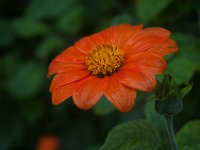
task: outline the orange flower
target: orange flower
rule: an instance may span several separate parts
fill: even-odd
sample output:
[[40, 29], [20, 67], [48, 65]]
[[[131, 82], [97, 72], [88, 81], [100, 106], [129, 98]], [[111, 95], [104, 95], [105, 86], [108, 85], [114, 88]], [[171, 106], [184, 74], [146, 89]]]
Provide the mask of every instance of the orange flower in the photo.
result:
[[38, 142], [37, 145], [37, 146], [36, 150], [58, 150], [60, 145], [60, 142], [58, 138], [54, 136], [47, 135], [42, 137], [41, 137]]
[[165, 55], [177, 51], [176, 43], [170, 38], [170, 32], [167, 30], [162, 28], [156, 27], [147, 28], [142, 30], [142, 25], [131, 26], [131, 25], [124, 24], [122, 25], [113, 26], [100, 32], [94, 34], [83, 38], [78, 41], [72, 46], [65, 50], [53, 60], [49, 66], [49, 71], [48, 75], [56, 74], [50, 86], [50, 91], [52, 94], [52, 98], [53, 104], [59, 104], [68, 98], [72, 96], [75, 104], [81, 109], [88, 109], [94, 106], [103, 95], [122, 112], [126, 112], [132, 109], [136, 96], [136, 91], [139, 90], [149, 92], [155, 88], [156, 83], [155, 74], [163, 73], [166, 69], [166, 62], [163, 57]]

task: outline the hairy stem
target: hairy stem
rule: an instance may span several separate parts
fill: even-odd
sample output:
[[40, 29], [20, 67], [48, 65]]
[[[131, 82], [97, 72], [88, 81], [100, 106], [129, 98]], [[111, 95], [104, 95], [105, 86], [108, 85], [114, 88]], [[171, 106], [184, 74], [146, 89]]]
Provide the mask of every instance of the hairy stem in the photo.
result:
[[171, 145], [171, 149], [174, 150], [178, 150], [178, 145], [177, 144], [175, 135], [173, 125], [173, 115], [165, 115], [165, 119], [167, 131], [168, 132], [169, 140]]

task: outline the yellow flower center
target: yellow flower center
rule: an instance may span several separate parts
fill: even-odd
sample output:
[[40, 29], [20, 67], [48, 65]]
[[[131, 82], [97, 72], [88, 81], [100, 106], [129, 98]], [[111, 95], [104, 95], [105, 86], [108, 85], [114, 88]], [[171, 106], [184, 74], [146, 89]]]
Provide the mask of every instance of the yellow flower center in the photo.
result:
[[88, 70], [94, 75], [100, 78], [102, 78], [106, 76], [108, 76], [112, 74], [118, 70], [122, 65], [124, 60], [124, 54], [117, 46], [107, 45], [101, 45], [99, 46], [98, 46], [94, 49], [90, 50], [89, 54], [86, 58], [86, 63], [88, 66]]

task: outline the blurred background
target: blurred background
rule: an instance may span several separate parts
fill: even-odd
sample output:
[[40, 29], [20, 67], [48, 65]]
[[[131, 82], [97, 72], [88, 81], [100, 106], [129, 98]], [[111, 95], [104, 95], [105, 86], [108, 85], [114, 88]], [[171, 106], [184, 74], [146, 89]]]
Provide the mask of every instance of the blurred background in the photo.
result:
[[66, 48], [82, 37], [93, 33], [112, 25], [124, 23], [133, 24], [144, 24], [145, 27], [154, 26], [160, 26], [169, 29], [172, 33], [172, 38], [177, 41], [179, 48], [179, 52], [167, 57], [168, 63], [168, 68], [167, 72], [172, 73], [181, 87], [190, 82], [193, 82], [193, 88], [189, 94], [185, 97], [183, 102], [184, 106], [182, 112], [176, 116], [175, 125], [176, 132], [186, 123], [191, 120], [200, 119], [200, 58], [200, 0], [93, 0], [0, 0], [0, 150], [35, 150], [38, 142], [42, 137], [48, 135], [56, 137], [60, 141], [61, 149], [68, 150], [96, 150], [103, 144], [109, 130], [113, 128], [117, 124], [131, 120], [148, 117], [150, 107], [149, 102], [145, 102], [149, 94], [145, 93], [139, 93], [137, 99], [134, 109], [128, 113], [120, 113], [108, 102], [103, 97], [96, 107], [88, 111], [79, 110], [73, 103], [71, 99], [66, 101], [58, 106], [52, 105], [49, 91], [49, 87], [51, 79], [47, 78], [48, 65], [53, 58]]

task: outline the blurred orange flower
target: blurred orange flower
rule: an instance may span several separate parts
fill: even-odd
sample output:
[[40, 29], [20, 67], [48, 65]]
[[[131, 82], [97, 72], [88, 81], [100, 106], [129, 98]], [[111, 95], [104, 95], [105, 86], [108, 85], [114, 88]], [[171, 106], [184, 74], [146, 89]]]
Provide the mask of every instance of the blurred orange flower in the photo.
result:
[[45, 136], [44, 136], [39, 139], [36, 150], [59, 150], [60, 142], [58, 138], [53, 136], [47, 136], [49, 135]]
[[149, 92], [155, 88], [156, 83], [155, 74], [163, 73], [166, 69], [167, 64], [163, 57], [165, 55], [177, 51], [176, 43], [170, 38], [170, 33], [168, 30], [158, 27], [154, 27], [142, 29], [142, 25], [133, 26], [126, 24], [113, 26], [95, 34], [82, 38], [73, 45], [65, 50], [52, 61], [49, 66], [49, 71], [48, 75], [56, 74], [50, 86], [50, 91], [52, 94], [52, 98], [53, 104], [59, 104], [68, 98], [72, 96], [75, 104], [81, 109], [88, 109], [94, 106], [103, 95], [119, 110], [122, 112], [127, 112], [132, 109], [136, 96], [136, 91], [139, 90]]

